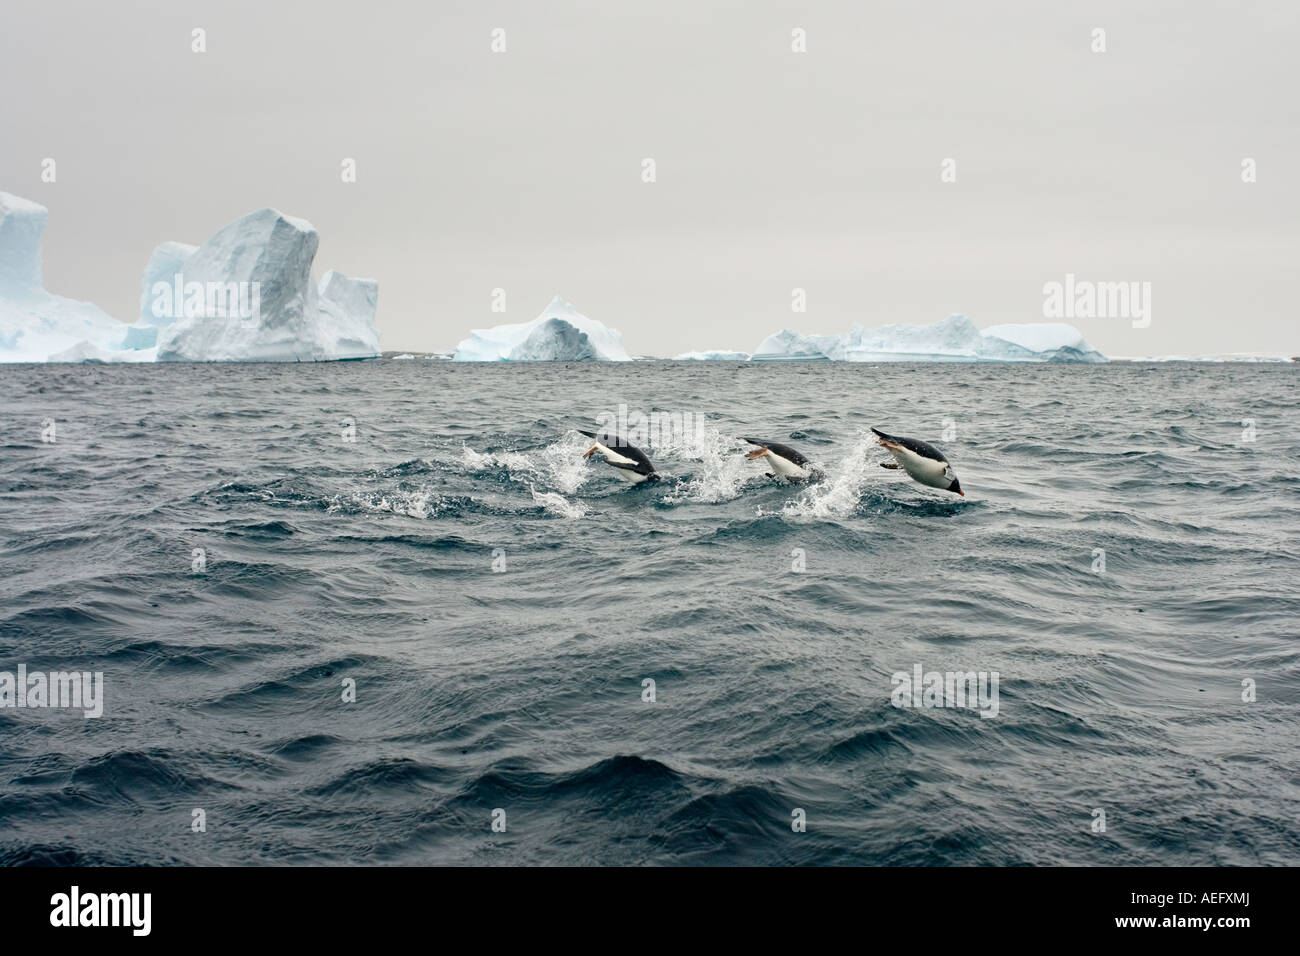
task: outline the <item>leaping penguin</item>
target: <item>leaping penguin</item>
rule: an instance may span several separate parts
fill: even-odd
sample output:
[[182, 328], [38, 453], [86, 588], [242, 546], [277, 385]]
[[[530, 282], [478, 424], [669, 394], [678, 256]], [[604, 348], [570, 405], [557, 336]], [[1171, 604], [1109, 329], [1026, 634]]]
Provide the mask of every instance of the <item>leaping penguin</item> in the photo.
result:
[[635, 484], [661, 480], [651, 461], [640, 449], [628, 444], [619, 444], [616, 436], [579, 430], [580, 434], [595, 440], [582, 456], [587, 459], [597, 452], [602, 453], [607, 463], [616, 469], [619, 476]]
[[909, 438], [890, 436], [873, 427], [871, 431], [878, 437], [880, 445], [889, 449], [897, 464], [883, 463], [883, 467], [901, 467], [917, 482], [928, 486], [950, 491], [965, 497], [953, 468], [939, 449], [923, 441]]
[[787, 445], [774, 442], [766, 442], [750, 438], [743, 438], [746, 443], [761, 446], [747, 454], [747, 460], [756, 460], [766, 457], [773, 470], [768, 476], [785, 478], [789, 482], [801, 481], [807, 478], [811, 469], [809, 461], [800, 453]]

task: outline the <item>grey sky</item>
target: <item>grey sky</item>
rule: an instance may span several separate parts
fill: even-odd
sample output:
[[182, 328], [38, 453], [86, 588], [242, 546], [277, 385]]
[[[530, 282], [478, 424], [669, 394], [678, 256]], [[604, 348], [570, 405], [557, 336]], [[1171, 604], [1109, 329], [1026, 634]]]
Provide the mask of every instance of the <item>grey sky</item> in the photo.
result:
[[[1152, 325], [1139, 330], [1123, 319], [1074, 320], [1093, 345], [1114, 356], [1257, 351], [1300, 355], [1296, 307], [1300, 258], [1300, 5], [1290, 2], [997, 3], [613, 2], [119, 2], [7, 2], [0, 23], [0, 188], [48, 205], [45, 280], [52, 292], [90, 300], [129, 322], [137, 314], [140, 274], [153, 246], [168, 239], [197, 243], [242, 214], [267, 204], [312, 221], [322, 236], [316, 267], [380, 280], [379, 324], [384, 348], [449, 349], [472, 328], [530, 319], [558, 292], [585, 314], [621, 330], [630, 354], [670, 355], [693, 348], [751, 348], [779, 327], [826, 333], [891, 322], [926, 323], [963, 311], [978, 325], [1042, 320], [1043, 283], [1065, 277], [1152, 282]], [[357, 159], [358, 183], [340, 182], [342, 158]], [[791, 288], [807, 289], [808, 312], [791, 313]], [[190, 52], [192, 28], [207, 30], [207, 53]], [[57, 183], [40, 182], [42, 158], [57, 160]], [[493, 288], [506, 289], [508, 313], [490, 312]], [[1244, 157], [1258, 161], [1258, 183], [1241, 182]], [[1107, 53], [1091, 53], [1093, 27], [1105, 28]], [[807, 53], [791, 52], [793, 28], [807, 30]], [[644, 157], [657, 161], [657, 183], [640, 181]], [[495, 27], [506, 30], [507, 53], [489, 51]], [[940, 182], [944, 158], [956, 159], [957, 182]]]

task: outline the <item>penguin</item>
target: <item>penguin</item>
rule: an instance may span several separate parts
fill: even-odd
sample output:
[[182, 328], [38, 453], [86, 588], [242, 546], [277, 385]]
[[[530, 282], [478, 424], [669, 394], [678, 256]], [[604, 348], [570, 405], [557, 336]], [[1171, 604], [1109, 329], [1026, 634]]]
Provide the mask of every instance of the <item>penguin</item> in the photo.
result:
[[660, 477], [648, 457], [639, 449], [631, 445], [618, 443], [618, 438], [607, 433], [599, 434], [593, 432], [577, 430], [583, 435], [595, 441], [582, 457], [588, 458], [597, 452], [602, 453], [607, 463], [616, 469], [619, 476], [635, 484], [658, 481]]
[[761, 446], [747, 454], [747, 460], [756, 460], [766, 457], [773, 471], [768, 473], [768, 477], [781, 477], [790, 482], [802, 481], [808, 477], [811, 467], [809, 461], [800, 453], [787, 445], [774, 442], [766, 442], [750, 438], [742, 438], [746, 443]]
[[896, 463], [883, 463], [883, 467], [896, 468], [900, 466], [916, 481], [921, 484], [953, 492], [961, 496], [965, 496], [953, 468], [939, 449], [923, 441], [909, 438], [891, 436], [873, 427], [871, 431], [879, 438], [878, 443], [890, 451]]

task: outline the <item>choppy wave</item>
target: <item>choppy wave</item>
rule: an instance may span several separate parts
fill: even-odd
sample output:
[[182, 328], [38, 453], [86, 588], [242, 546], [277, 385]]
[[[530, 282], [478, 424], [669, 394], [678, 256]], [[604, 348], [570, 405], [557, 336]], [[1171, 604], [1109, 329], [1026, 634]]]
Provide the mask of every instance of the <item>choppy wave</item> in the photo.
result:
[[[479, 863], [1298, 864], [1300, 816], [1288, 782], [1298, 761], [1300, 587], [1300, 395], [1292, 366], [886, 367], [686, 365], [449, 367], [375, 361], [334, 366], [5, 368], [11, 408], [0, 485], [0, 667], [103, 672], [105, 715], [0, 708], [0, 864]], [[597, 415], [617, 405], [709, 413], [701, 427], [658, 436], [647, 448], [664, 480], [633, 488], [585, 451]], [[999, 712], [893, 706], [894, 674], [922, 670], [999, 673]], [[968, 495], [944, 495], [883, 468], [870, 426], [942, 442]], [[739, 435], [791, 442], [819, 466], [813, 479], [795, 485], [768, 478]], [[219, 839], [193, 840], [187, 822], [199, 806]], [[58, 420], [58, 444], [40, 442], [40, 421]], [[341, 437], [339, 421], [356, 422], [356, 442]]]

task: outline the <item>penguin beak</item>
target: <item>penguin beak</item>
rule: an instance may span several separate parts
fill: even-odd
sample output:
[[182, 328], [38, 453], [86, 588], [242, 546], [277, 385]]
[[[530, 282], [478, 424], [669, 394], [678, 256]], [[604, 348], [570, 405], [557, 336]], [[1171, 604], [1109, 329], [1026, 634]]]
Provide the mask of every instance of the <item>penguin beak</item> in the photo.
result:
[[765, 447], [751, 451], [747, 454], [746, 459], [751, 461], [756, 460], [768, 454], [769, 450]]
[[583, 455], [583, 459], [591, 457], [598, 449], [599, 445], [598, 444], [593, 444]]

